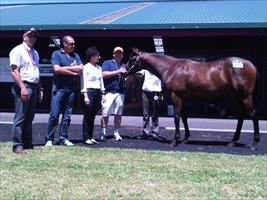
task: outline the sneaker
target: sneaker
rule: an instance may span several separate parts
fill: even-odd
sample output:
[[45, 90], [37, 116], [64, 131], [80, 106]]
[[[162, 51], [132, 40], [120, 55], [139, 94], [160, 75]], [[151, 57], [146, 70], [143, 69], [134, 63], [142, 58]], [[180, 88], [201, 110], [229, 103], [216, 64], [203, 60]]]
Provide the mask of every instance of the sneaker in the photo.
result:
[[74, 144], [68, 140], [67, 139], [63, 141], [63, 145], [70, 147], [70, 146], [74, 146]]
[[84, 143], [89, 145], [93, 145], [94, 143], [89, 139], [87, 139]]
[[92, 138], [91, 141], [91, 142], [95, 144], [99, 144], [99, 142]]
[[100, 134], [100, 141], [105, 141], [106, 139], [105, 140], [105, 136], [102, 131]]
[[122, 139], [122, 137], [118, 134], [120, 133], [114, 133], [114, 139], [117, 141], [121, 141]]
[[53, 146], [52, 141], [50, 140], [48, 140], [45, 145], [46, 147], [50, 147]]
[[100, 141], [104, 142], [105, 140], [106, 142], [106, 139], [104, 135], [100, 136]]

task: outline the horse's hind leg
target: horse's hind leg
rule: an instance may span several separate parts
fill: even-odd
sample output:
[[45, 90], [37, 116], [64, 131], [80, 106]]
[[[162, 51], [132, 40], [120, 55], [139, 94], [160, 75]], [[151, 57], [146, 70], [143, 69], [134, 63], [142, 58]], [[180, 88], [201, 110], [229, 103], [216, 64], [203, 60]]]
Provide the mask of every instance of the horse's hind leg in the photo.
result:
[[183, 110], [181, 115], [185, 130], [185, 137], [183, 141], [184, 143], [188, 143], [188, 138], [190, 137], [190, 133], [187, 119], [188, 119], [186, 114]]
[[250, 150], [256, 150], [256, 147], [259, 142], [260, 138], [259, 131], [259, 124], [255, 109], [253, 107], [252, 97], [250, 94], [248, 97], [243, 100], [243, 108], [241, 112], [241, 114], [238, 120], [238, 124], [237, 127], [236, 132], [232, 141], [230, 144], [235, 144], [237, 140], [239, 140], [241, 130], [243, 122], [244, 117], [246, 113], [249, 113], [249, 115], [252, 120], [254, 128], [254, 139], [253, 143], [250, 148], [252, 149]]
[[[233, 105], [238, 106], [238, 121], [236, 129], [234, 136], [232, 140], [228, 145], [229, 146], [235, 146], [237, 142], [240, 138], [241, 131], [243, 124], [244, 118], [247, 111], [246, 106], [245, 106], [243, 101], [242, 100], [238, 100], [240, 101], [233, 102], [232, 101]], [[238, 99], [237, 96], [236, 99]]]
[[242, 111], [242, 115], [241, 113], [238, 118], [238, 122], [234, 136], [232, 140], [228, 145], [229, 146], [235, 146], [237, 141], [239, 140], [242, 127], [244, 119], [244, 115]]
[[248, 112], [250, 117], [252, 120], [254, 128], [254, 140], [252, 145], [251, 146], [251, 150], [256, 150], [256, 147], [260, 139], [259, 130], [259, 124], [255, 109], [254, 110], [252, 97], [250, 94], [248, 97], [243, 100], [244, 105], [246, 108]]
[[260, 140], [259, 128], [259, 124], [255, 109], [252, 109], [250, 112], [250, 116], [253, 122], [254, 130], [254, 140], [252, 145], [251, 146], [251, 150], [256, 150], [256, 146], [257, 146]]
[[171, 144], [171, 146], [177, 146], [179, 142], [180, 136], [180, 115], [179, 113], [175, 113], [174, 116], [175, 130], [175, 134], [173, 140]]

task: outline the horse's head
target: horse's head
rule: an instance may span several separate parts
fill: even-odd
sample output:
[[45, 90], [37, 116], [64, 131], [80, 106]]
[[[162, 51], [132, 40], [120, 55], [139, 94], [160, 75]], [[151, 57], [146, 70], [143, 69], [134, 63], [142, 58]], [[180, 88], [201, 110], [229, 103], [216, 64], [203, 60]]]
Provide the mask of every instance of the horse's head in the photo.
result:
[[130, 56], [129, 59], [126, 69], [127, 70], [126, 74], [129, 75], [133, 74], [138, 71], [139, 71], [145, 67], [143, 65], [142, 67], [141, 54], [143, 53], [136, 48], [132, 48], [133, 52]]

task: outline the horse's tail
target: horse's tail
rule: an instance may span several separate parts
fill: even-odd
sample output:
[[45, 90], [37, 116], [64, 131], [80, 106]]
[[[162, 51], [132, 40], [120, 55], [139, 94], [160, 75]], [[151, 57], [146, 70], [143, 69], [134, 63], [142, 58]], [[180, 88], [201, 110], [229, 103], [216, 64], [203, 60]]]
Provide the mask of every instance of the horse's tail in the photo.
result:
[[246, 60], [249, 64], [255, 68], [256, 72], [256, 78], [257, 80], [260, 76], [260, 72], [259, 74], [257, 67], [251, 62], [252, 61]]
[[256, 67], [256, 78], [259, 79], [260, 78], [260, 74], [257, 69]]
[[256, 82], [258, 75], [259, 74], [257, 69], [256, 67], [251, 61], [247, 60], [246, 61], [246, 62], [251, 69], [250, 72], [249, 70], [247, 76], [251, 78], [250, 81], [254, 81], [254, 86], [250, 85], [252, 86], [250, 91], [253, 92], [255, 88]]

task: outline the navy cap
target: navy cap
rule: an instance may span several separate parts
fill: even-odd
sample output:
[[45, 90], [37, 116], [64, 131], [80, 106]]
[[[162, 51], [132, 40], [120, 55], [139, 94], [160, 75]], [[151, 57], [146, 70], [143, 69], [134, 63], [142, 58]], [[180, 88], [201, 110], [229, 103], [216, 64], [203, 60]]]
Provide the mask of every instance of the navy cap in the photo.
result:
[[26, 35], [31, 34], [37, 34], [38, 33], [36, 29], [32, 27], [30, 28], [25, 29], [24, 34], [28, 34]]

